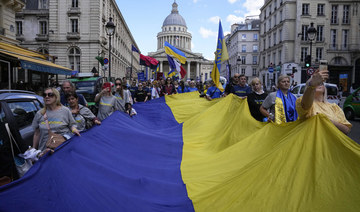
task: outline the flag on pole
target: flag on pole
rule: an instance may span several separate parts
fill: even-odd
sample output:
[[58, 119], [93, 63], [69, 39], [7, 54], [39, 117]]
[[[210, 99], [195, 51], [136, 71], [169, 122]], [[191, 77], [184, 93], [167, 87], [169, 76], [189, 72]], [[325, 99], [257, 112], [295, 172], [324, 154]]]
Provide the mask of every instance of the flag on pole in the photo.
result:
[[155, 59], [151, 57], [142, 55], [141, 53], [140, 55], [140, 65], [145, 65], [143, 66], [149, 67], [153, 69], [156, 68], [159, 63], [160, 62]]
[[140, 53], [138, 49], [132, 44], [132, 51], [134, 51], [138, 53]]
[[215, 57], [214, 64], [211, 74], [211, 78], [212, 78], [217, 88], [218, 87], [223, 93], [224, 89], [220, 82], [220, 77], [221, 63], [229, 59], [229, 58], [225, 41], [222, 27], [220, 19], [219, 21], [219, 30], [218, 35], [217, 48], [215, 53]]
[[186, 62], [186, 57], [185, 53], [184, 53], [168, 43], [168, 42], [165, 41], [165, 45], [164, 46], [166, 54], [176, 58], [183, 64]]

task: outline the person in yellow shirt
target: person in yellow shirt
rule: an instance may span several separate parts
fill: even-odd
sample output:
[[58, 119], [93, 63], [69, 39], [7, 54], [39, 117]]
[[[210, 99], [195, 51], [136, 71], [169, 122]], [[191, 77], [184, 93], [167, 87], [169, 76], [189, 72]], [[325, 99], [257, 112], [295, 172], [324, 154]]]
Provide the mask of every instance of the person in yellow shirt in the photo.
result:
[[327, 93], [326, 89], [324, 85], [325, 80], [329, 78], [328, 70], [323, 70], [321, 71], [317, 70], [307, 82], [307, 85], [303, 96], [296, 100], [296, 109], [299, 115], [299, 118], [303, 120], [320, 113], [326, 115], [332, 122], [337, 128], [345, 134], [349, 133], [352, 126], [350, 122], [346, 118], [341, 108], [336, 104], [327, 102]]

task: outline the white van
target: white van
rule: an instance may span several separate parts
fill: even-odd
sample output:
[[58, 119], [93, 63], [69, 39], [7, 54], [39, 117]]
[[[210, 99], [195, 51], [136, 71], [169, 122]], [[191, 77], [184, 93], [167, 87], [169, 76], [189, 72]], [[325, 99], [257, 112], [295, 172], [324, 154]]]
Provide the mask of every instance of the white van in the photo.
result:
[[[325, 84], [325, 88], [326, 86], [328, 96], [327, 99], [329, 103], [336, 103], [338, 106], [340, 102], [340, 98], [337, 85], [336, 84], [326, 83]], [[306, 84], [304, 83], [303, 83], [294, 87], [291, 91], [297, 98], [301, 97], [303, 94], [304, 93]]]

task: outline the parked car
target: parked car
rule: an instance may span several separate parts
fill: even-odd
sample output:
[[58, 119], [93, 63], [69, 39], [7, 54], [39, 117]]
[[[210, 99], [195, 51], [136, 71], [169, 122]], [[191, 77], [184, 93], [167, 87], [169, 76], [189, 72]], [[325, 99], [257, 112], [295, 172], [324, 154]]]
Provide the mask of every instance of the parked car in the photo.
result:
[[[340, 104], [340, 98], [338, 88], [336, 84], [326, 83], [325, 82], [325, 86], [327, 90], [327, 101], [330, 103], [334, 103], [338, 105]], [[291, 91], [294, 95], [298, 98], [302, 96], [305, 90], [306, 85], [305, 82], [294, 87]]]
[[28, 147], [32, 145], [34, 131], [31, 125], [37, 111], [41, 109], [44, 105], [43, 101], [43, 97], [39, 96], [34, 93], [29, 91], [17, 90], [0, 90], [0, 143], [0, 149], [3, 144], [2, 140], [3, 141], [8, 139], [3, 137], [8, 135], [5, 129], [5, 123], [8, 123], [10, 129], [14, 137], [19, 144], [22, 151], [25, 151]]
[[347, 119], [349, 120], [353, 120], [356, 117], [360, 117], [360, 88], [357, 89], [345, 99], [343, 107], [343, 110]]

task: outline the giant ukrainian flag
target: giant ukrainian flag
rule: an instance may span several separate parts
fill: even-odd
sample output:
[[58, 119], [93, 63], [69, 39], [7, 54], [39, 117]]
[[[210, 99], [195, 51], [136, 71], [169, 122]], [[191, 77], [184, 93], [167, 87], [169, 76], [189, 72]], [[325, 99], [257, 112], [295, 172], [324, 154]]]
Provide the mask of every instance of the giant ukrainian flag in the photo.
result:
[[229, 59], [229, 58], [225, 41], [222, 27], [220, 19], [219, 22], [219, 28], [218, 35], [217, 48], [215, 54], [215, 58], [213, 68], [211, 73], [211, 77], [213, 80], [217, 88], [218, 87], [223, 93], [224, 89], [221, 84], [220, 81], [220, 77], [221, 63]]
[[124, 113], [116, 112], [97, 126], [83, 133], [81, 137], [74, 137], [63, 145], [52, 155], [41, 158], [23, 178], [0, 188], [0, 211], [163, 211], [167, 212], [176, 211], [182, 212], [189, 211], [250, 211], [360, 211], [360, 146], [341, 132], [324, 115], [318, 115], [305, 121], [296, 121], [280, 125], [258, 122], [250, 116], [247, 102], [231, 94], [225, 98], [208, 101], [194, 93], [178, 94], [133, 105], [138, 114], [132, 118]]

